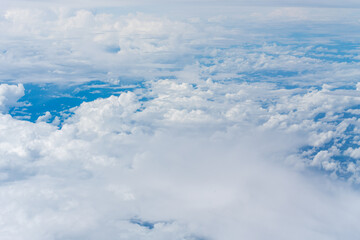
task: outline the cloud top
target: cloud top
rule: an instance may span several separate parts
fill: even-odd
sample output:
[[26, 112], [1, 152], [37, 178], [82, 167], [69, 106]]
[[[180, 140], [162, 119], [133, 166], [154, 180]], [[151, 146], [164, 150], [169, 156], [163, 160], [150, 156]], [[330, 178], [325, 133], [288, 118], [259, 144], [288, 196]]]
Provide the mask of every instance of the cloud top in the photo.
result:
[[[106, 239], [180, 239], [184, 240], [231, 239], [354, 239], [358, 236], [360, 164], [360, 113], [358, 28], [357, 9], [311, 9], [302, 6], [316, 6], [309, 2], [254, 2], [250, 4], [270, 7], [242, 7], [251, 3], [227, 1], [228, 6], [219, 1], [178, 1], [158, 7], [162, 1], [154, 2], [152, 8], [141, 13], [133, 10], [150, 3], [136, 1], [131, 3], [109, 1], [100, 4], [89, 1], [86, 8], [76, 8], [83, 2], [65, 3], [66, 7], [57, 7], [55, 3], [27, 1], [35, 6], [27, 8], [25, 2], [13, 1], [4, 8], [0, 20], [1, 41], [0, 52], [0, 205], [0, 238], [14, 240]], [[9, 114], [29, 110], [36, 93], [41, 100], [33, 121], [19, 120]], [[80, 104], [70, 109], [64, 108], [65, 102], [71, 98], [78, 100]], [[48, 101], [62, 107], [46, 109]], [[45, 89], [50, 89], [46, 99], [42, 94]], [[89, 95], [76, 95], [86, 89]], [[346, 0], [341, 6], [354, 4]], [[331, 6], [332, 2], [316, 4]], [[202, 13], [194, 14], [201, 7]]]

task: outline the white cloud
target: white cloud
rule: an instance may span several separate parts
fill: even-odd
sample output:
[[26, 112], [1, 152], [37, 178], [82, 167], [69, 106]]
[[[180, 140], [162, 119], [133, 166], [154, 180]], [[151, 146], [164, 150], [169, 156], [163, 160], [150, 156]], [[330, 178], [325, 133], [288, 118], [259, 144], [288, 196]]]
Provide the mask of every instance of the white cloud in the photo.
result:
[[350, 147], [351, 148], [349, 148], [345, 151], [345, 155], [346, 154], [356, 159], [360, 158], [360, 148], [356, 148], [354, 149]]
[[[68, 8], [46, 8], [47, 3], [36, 3], [39, 9], [24, 8], [16, 1], [4, 9], [0, 22], [2, 34], [0, 53], [0, 77], [3, 82], [14, 82], [19, 85], [0, 84], [0, 170], [0, 239], [36, 239], [121, 239], [331, 239], [335, 237], [352, 240], [358, 236], [359, 192], [350, 185], [360, 183], [359, 140], [356, 136], [360, 128], [357, 109], [360, 104], [357, 80], [359, 76], [358, 52], [354, 47], [333, 49], [339, 38], [359, 39], [356, 33], [348, 33], [359, 25], [354, 19], [358, 10], [292, 8], [247, 8], [241, 11], [236, 6], [225, 16], [211, 13], [221, 2], [198, 1], [186, 7], [179, 0], [171, 6], [181, 12], [195, 5], [192, 10], [180, 17], [170, 11], [164, 15], [151, 9], [148, 13], [117, 13], [118, 8], [87, 10], [99, 3], [88, 2], [87, 9], [72, 9], [82, 2], [66, 3]], [[58, 119], [48, 123], [54, 116], [48, 111], [34, 123], [17, 120], [6, 114], [10, 107], [19, 105], [18, 101], [24, 94], [23, 83], [57, 83], [102, 80], [118, 85], [127, 77], [142, 79], [143, 88], [84, 103], [72, 109], [73, 114], [58, 128]], [[267, 3], [259, 1], [251, 4], [278, 6], [288, 5], [313, 6], [310, 2], [287, 2]], [[109, 1], [101, 6], [119, 5], [130, 8], [146, 2], [138, 1], [131, 3]], [[205, 5], [204, 12], [193, 18], [195, 11]], [[335, 2], [320, 2], [317, 4], [329, 6]], [[313, 173], [309, 168], [326, 171]], [[340, 164], [335, 158], [343, 158]]]
[[15, 85], [1, 84], [0, 87], [0, 111], [5, 112], [8, 110], [8, 107], [12, 107], [18, 105], [17, 101], [24, 95], [24, 88], [22, 84]]
[[[334, 236], [353, 238], [359, 234], [356, 220], [360, 210], [356, 207], [359, 200], [359, 193], [343, 183], [303, 172], [298, 172], [290, 166], [284, 167], [285, 159], [303, 145], [312, 141], [307, 138], [317, 131], [338, 128], [324, 119], [314, 128], [310, 125], [306, 126], [316, 111], [327, 103], [329, 108], [335, 109], [348, 106], [331, 99], [340, 97], [335, 94], [322, 101], [317, 101], [318, 94], [293, 95], [293, 90], [280, 90], [268, 84], [217, 83], [210, 80], [198, 82], [196, 88], [191, 84], [179, 82], [175, 79], [154, 81], [145, 89], [136, 93], [130, 92], [81, 104], [60, 129], [44, 122], [32, 123], [16, 120], [7, 115], [1, 115], [0, 152], [1, 156], [2, 184], [0, 188], [2, 211], [0, 234], [1, 239], [25, 239], [30, 236], [34, 239], [99, 239], [102, 235], [130, 239], [224, 239], [252, 238], [330, 239]], [[279, 118], [278, 123], [303, 124], [299, 130], [290, 132], [280, 124], [266, 129], [260, 126], [275, 115], [274, 111], [285, 112], [284, 100], [291, 102], [287, 108], [303, 108], [298, 115], [288, 114], [287, 118]], [[338, 165], [329, 158], [337, 153], [335, 148], [317, 153], [312, 162], [328, 171], [338, 170]], [[265, 98], [271, 99], [272, 107], [263, 108], [258, 103]], [[355, 175], [358, 167], [349, 164], [347, 170]], [[185, 114], [186, 118], [170, 118], [176, 113]], [[229, 117], [229, 113], [235, 108], [239, 112]], [[341, 129], [332, 134], [345, 134]], [[238, 116], [242, 112], [246, 112], [248, 117]], [[143, 97], [147, 97], [149, 101], [138, 101]], [[255, 116], [256, 121], [251, 121], [251, 116]], [[315, 101], [309, 101], [311, 95]]]
[[[103, 10], [90, 10], [54, 7], [39, 9], [17, 8], [5, 8], [0, 21], [0, 29], [4, 37], [0, 51], [1, 72], [0, 79], [18, 82], [42, 82], [87, 81], [97, 79], [107, 79], [115, 83], [124, 78], [152, 79], [159, 77], [175, 76], [189, 82], [189, 78], [204, 79], [211, 77], [215, 80], [241, 78], [252, 72], [281, 72], [276, 77], [284, 81], [291, 81], [298, 84], [307, 84], [315, 79], [318, 84], [333, 82], [342, 83], [355, 81], [359, 74], [357, 61], [342, 62], [328, 61], [326, 56], [333, 57], [332, 49], [320, 48], [316, 44], [324, 44], [317, 37], [310, 37], [315, 34], [330, 35], [331, 31], [320, 26], [324, 24], [332, 26], [340, 22], [339, 32], [349, 30], [346, 34], [349, 38], [354, 38], [348, 32], [359, 24], [353, 21], [356, 11], [352, 10], [341, 14], [341, 18], [331, 11], [291, 8], [264, 9], [260, 8], [245, 8], [241, 13], [224, 17], [219, 16], [216, 22], [212, 21], [213, 16], [201, 16], [196, 22], [190, 17], [178, 17], [174, 15], [166, 15], [138, 13], [119, 13]], [[302, 24], [311, 24], [322, 32], [302, 27], [298, 30], [303, 32], [305, 39], [311, 38], [313, 43], [305, 47], [301, 44], [293, 45], [292, 32]], [[299, 17], [298, 21], [292, 22], [293, 16], [273, 16], [273, 12], [280, 13], [300, 12], [306, 14], [306, 20]], [[355, 60], [359, 54], [349, 49], [343, 57]], [[321, 18], [315, 18], [320, 13], [326, 14]], [[350, 20], [342, 19], [345, 14]], [[248, 47], [250, 42], [253, 46]], [[266, 39], [270, 39], [268, 44]]]

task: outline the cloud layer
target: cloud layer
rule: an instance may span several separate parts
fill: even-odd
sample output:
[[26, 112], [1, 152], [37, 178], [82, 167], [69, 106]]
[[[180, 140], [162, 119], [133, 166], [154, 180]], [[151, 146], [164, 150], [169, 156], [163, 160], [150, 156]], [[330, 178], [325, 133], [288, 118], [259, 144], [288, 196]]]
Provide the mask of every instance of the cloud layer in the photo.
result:
[[[176, 80], [162, 80], [153, 82], [146, 88], [137, 93], [129, 92], [83, 104], [74, 110], [74, 115], [66, 120], [61, 129], [44, 122], [32, 123], [13, 119], [8, 115], [1, 115], [1, 166], [2, 224], [0, 236], [5, 239], [24, 239], [31, 235], [33, 239], [97, 239], [101, 238], [140, 239], [234, 239], [243, 238], [262, 239], [266, 237], [273, 239], [331, 239], [335, 236], [353, 238], [359, 234], [356, 224], [360, 209], [356, 207], [359, 200], [359, 193], [343, 183], [302, 171], [303, 167], [320, 166], [336, 175], [340, 166], [330, 158], [338, 145], [331, 146], [332, 152], [325, 150], [320, 152], [312, 159], [297, 153], [298, 148], [307, 144], [314, 147], [322, 146], [334, 138], [347, 139], [345, 123], [357, 124], [354, 118], [346, 119], [340, 124], [333, 125], [334, 115], [327, 115], [316, 122], [313, 117], [329, 108], [335, 111], [344, 112], [343, 108], [358, 103], [357, 90], [338, 91], [316, 90], [310, 93], [294, 94], [294, 90], [277, 89], [273, 84], [259, 84], [217, 83], [210, 80], [197, 82], [196, 86]], [[347, 171], [357, 173], [357, 164], [348, 164]], [[275, 103], [267, 107], [262, 106], [262, 101]], [[356, 151], [346, 150], [351, 153], [356, 157]], [[152, 100], [139, 101], [145, 97]]]
[[[343, 84], [358, 77], [358, 50], [353, 43], [359, 37], [356, 30], [360, 24], [356, 20], [357, 10], [317, 10], [302, 8], [246, 8], [236, 15], [217, 14], [202, 18], [169, 16], [138, 13], [134, 14], [120, 14], [107, 11], [74, 10], [69, 8], [55, 8], [51, 10], [11, 8], [3, 12], [0, 22], [0, 28], [3, 35], [0, 56], [2, 81], [25, 82], [82, 82], [92, 80], [105, 80], [115, 83], [129, 79], [146, 80], [162, 77], [177, 76], [186, 70], [192, 74], [196, 71], [203, 80], [218, 75], [220, 79], [244, 78], [262, 75], [260, 79], [269, 77], [269, 73], [281, 78], [272, 81], [283, 81], [285, 77], [293, 83], [308, 81], [319, 83], [339, 82]], [[345, 49], [340, 47], [346, 43]], [[346, 38], [347, 43], [341, 42]]]
[[[0, 62], [0, 196], [0, 238], [12, 240], [119, 239], [180, 239], [185, 240], [236, 239], [355, 239], [359, 234], [359, 200], [360, 144], [358, 135], [360, 127], [359, 59], [357, 10], [329, 9], [324, 10], [294, 7], [254, 8], [235, 9], [221, 14], [203, 13], [197, 16], [179, 7], [179, 14], [161, 13], [151, 10], [146, 13], [121, 13], [107, 8], [80, 9], [51, 7], [47, 9], [40, 3], [35, 8], [4, 7], [0, 20], [1, 41]], [[34, 122], [17, 119], [9, 114], [9, 109], [16, 107], [17, 111], [26, 111], [33, 103], [23, 99], [28, 83], [41, 87], [51, 83], [64, 88], [64, 97], [87, 86], [85, 82], [99, 81], [104, 92], [109, 88], [114, 95], [85, 102], [78, 106], [57, 113], [62, 122], [48, 110]], [[75, 86], [73, 92], [66, 91], [68, 85]], [[215, 0], [204, 12], [219, 3]], [[205, 6], [203, 0], [193, 6]], [[25, 94], [38, 94], [30, 89]]]
[[142, 0], [130, 1], [132, 2], [121, 0], [105, 0], [100, 3], [94, 0], [88, 1], [83, 0], [69, 1], [70, 0], [61, 1], [55, 0], [50, 3], [42, 0], [17, 0], [13, 1], [5, 0], [4, 3], [6, 7], [19, 6], [33, 7], [34, 5], [38, 7], [44, 6], [48, 7], [51, 6], [55, 6], [59, 7], [64, 5], [79, 8], [120, 7], [142, 7], [146, 6], [148, 8], [172, 8], [176, 7], [181, 9], [182, 11], [196, 7], [201, 11], [200, 7], [205, 8], [209, 11], [213, 7], [217, 7], [218, 9], [227, 9], [226, 6], [235, 7], [254, 6], [277, 7], [303, 7], [326, 8], [330, 7], [347, 8], [357, 8], [360, 6], [358, 2], [354, 0], [337, 1], [333, 0], [328, 1], [322, 0], [315, 2], [308, 0], [269, 0], [271, 1], [263, 0], [242, 0], [238, 1], [232, 0], [213, 0], [209, 1], [199, 0], [192, 1], [184, 0], [175, 0], [170, 3], [164, 0], [154, 0], [150, 2]]

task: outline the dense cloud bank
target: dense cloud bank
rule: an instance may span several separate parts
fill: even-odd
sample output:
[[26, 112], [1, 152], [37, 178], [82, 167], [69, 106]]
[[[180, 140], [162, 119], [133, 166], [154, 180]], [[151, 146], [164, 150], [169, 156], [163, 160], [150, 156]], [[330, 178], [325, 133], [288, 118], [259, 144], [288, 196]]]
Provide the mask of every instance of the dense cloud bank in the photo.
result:
[[[335, 154], [340, 154], [341, 141], [337, 141], [330, 147], [317, 153], [315, 157], [309, 157], [309, 151], [315, 151], [333, 139], [347, 139], [346, 128], [351, 123], [358, 129], [358, 120], [354, 117], [335, 124], [336, 112], [343, 113], [349, 106], [358, 105], [360, 98], [357, 90], [345, 90], [331, 91], [326, 88], [300, 93], [295, 90], [278, 89], [275, 85], [266, 84], [215, 83], [209, 79], [195, 85], [173, 80], [161, 80], [152, 82], [144, 89], [135, 93], [129, 92], [83, 104], [74, 110], [74, 115], [67, 119], [61, 128], [45, 122], [32, 123], [13, 119], [10, 115], [1, 115], [1, 183], [0, 190], [2, 209], [0, 235], [2, 239], [25, 239], [30, 236], [34, 239], [195, 239], [236, 239], [240, 238], [267, 239], [331, 239], [335, 236], [352, 238], [359, 234], [357, 226], [359, 193], [346, 185], [346, 181], [357, 181], [358, 169], [356, 162], [349, 161], [345, 167], [331, 158]], [[308, 171], [308, 167], [329, 171], [334, 179], [346, 171], [351, 177], [340, 182]], [[333, 112], [315, 121], [314, 116], [331, 108]], [[348, 148], [345, 152], [357, 159], [357, 149]], [[305, 153], [297, 150], [304, 145], [312, 147]], [[272, 104], [264, 106], [263, 102]], [[145, 97], [150, 100], [141, 101]]]
[[[360, 120], [359, 50], [355, 42], [359, 40], [357, 10], [289, 8], [250, 8], [235, 13], [213, 15], [204, 13], [199, 17], [159, 14], [114, 14], [119, 9], [74, 10], [70, 8], [10, 8], [3, 10], [0, 20], [1, 39], [0, 54], [0, 238], [12, 240], [125, 239], [180, 239], [184, 240], [239, 239], [354, 239], [359, 235], [360, 197], [358, 189], [360, 166]], [[85, 86], [77, 84], [95, 80], [103, 83], [102, 87], [120, 91], [111, 96], [88, 101], [55, 117], [48, 111], [34, 122], [19, 120], [8, 113], [11, 108], [25, 111], [33, 103], [23, 100], [24, 94], [35, 94], [24, 87], [28, 83], [78, 86], [78, 92]], [[63, 96], [70, 95], [64, 89]]]

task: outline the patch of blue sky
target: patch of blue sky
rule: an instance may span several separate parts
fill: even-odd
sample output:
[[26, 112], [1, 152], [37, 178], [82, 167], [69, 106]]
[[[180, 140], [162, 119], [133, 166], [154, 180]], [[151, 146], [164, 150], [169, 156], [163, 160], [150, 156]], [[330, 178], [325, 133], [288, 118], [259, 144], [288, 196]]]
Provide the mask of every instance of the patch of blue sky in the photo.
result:
[[[245, 75], [244, 77], [249, 80], [256, 81], [263, 81], [272, 82], [280, 84], [282, 84], [282, 82], [277, 78], [287, 78], [296, 76], [300, 74], [299, 72], [295, 71], [280, 70], [274, 69], [265, 69], [267, 70], [262, 70], [251, 72], [245, 72]], [[243, 72], [238, 73], [240, 74], [244, 74]]]
[[133, 219], [132, 219], [129, 221], [130, 223], [138, 225], [145, 228], [150, 229], [150, 230], [154, 228], [154, 226], [156, 223], [157, 222], [146, 221], [141, 219], [135, 218]]
[[69, 114], [71, 115], [70, 109], [78, 106], [83, 102], [88, 102], [100, 98], [106, 98], [112, 95], [118, 95], [122, 92], [128, 91], [132, 91], [136, 88], [141, 88], [142, 86], [139, 82], [131, 85], [125, 81], [120, 85], [113, 85], [106, 82], [98, 81], [91, 81], [83, 84], [66, 85], [52, 84], [51, 83], [41, 84], [30, 83], [24, 84], [25, 95], [18, 101], [24, 103], [21, 106], [13, 107], [9, 110], [9, 114], [16, 118], [34, 122], [41, 116], [45, 115], [46, 112], [50, 112], [52, 116], [49, 120], [51, 122], [57, 116], [62, 122]]
[[319, 113], [315, 116], [313, 120], [316, 122], [320, 121], [322, 119], [326, 116], [326, 113], [324, 112], [320, 112], [322, 113]]
[[105, 50], [107, 51], [105, 52], [113, 53], [117, 53], [121, 51], [121, 48], [118, 46], [107, 46]]
[[305, 56], [326, 61], [337, 62], [353, 63], [357, 63], [360, 62], [360, 61], [357, 57], [358, 55], [355, 51], [359, 50], [358, 49], [358, 45], [351, 42], [335, 41], [328, 44], [321, 44], [312, 46], [310, 50], [305, 53]]
[[[351, 110], [355, 110], [360, 109], [360, 105], [353, 105], [353, 106], [346, 108], [345, 111]], [[357, 116], [357, 114], [354, 114], [354, 116]]]
[[[335, 87], [331, 89], [331, 91], [342, 90], [356, 90], [356, 86], [352, 84], [350, 86], [350, 84], [348, 85], [344, 85]], [[356, 106], [352, 106], [351, 108], [356, 108]]]

